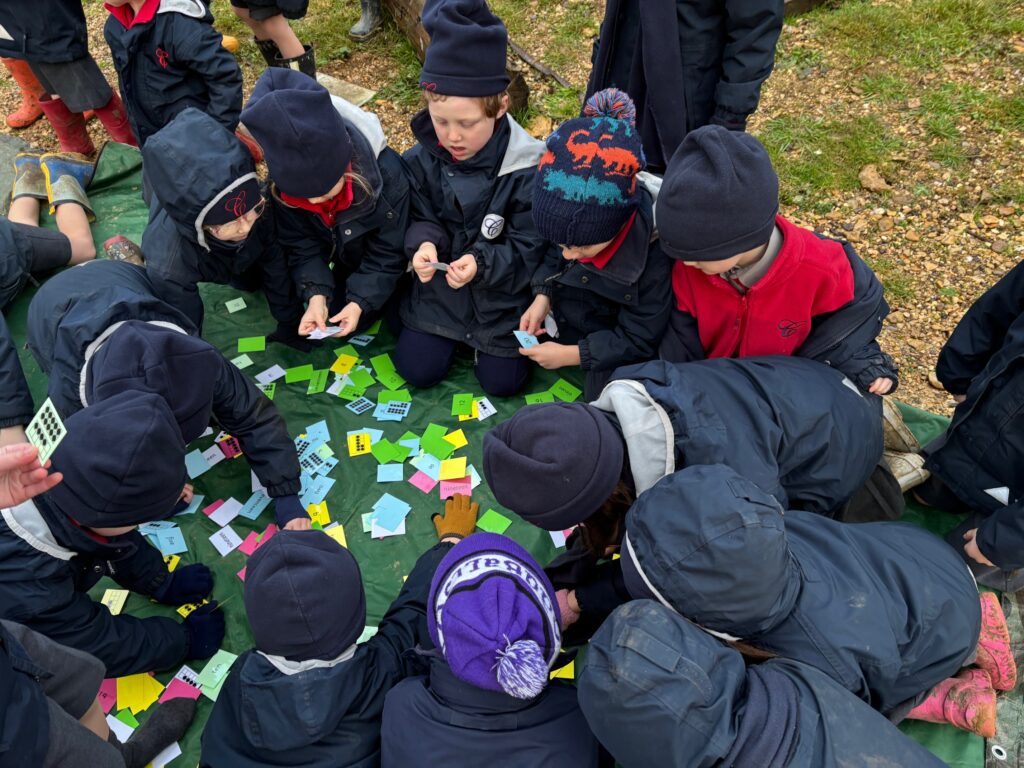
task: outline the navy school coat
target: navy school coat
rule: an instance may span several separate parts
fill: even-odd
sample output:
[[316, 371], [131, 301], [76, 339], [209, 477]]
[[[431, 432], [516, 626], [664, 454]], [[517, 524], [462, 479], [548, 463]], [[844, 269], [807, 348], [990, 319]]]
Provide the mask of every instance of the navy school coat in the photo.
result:
[[88, 56], [88, 30], [81, 0], [41, 0], [30, 2], [19, 0], [5, 0], [0, 6], [0, 25], [7, 31], [7, 37], [0, 36], [0, 56], [9, 57], [44, 63], [61, 63], [74, 61]]

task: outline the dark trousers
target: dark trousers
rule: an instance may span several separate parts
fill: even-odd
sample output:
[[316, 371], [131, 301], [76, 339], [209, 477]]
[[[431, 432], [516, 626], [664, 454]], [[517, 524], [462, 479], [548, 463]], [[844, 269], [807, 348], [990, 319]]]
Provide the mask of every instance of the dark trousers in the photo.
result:
[[[430, 388], [443, 380], [452, 364], [459, 342], [450, 339], [405, 328], [401, 332], [393, 357], [396, 369], [409, 384], [422, 388]], [[491, 396], [506, 397], [519, 393], [526, 385], [529, 374], [529, 359], [524, 357], [507, 358], [476, 352], [474, 370], [478, 380], [485, 393]]]
[[29, 62], [31, 69], [47, 93], [51, 95], [56, 94], [62, 99], [71, 112], [78, 113], [91, 109], [99, 109], [105, 107], [113, 96], [113, 91], [95, 60], [90, 55], [70, 62], [55, 63]]

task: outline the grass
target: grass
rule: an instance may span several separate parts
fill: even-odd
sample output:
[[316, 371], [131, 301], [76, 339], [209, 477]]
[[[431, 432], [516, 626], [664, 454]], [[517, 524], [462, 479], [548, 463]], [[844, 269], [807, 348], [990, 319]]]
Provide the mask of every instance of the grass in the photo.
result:
[[884, 257], [866, 257], [866, 261], [878, 277], [884, 288], [888, 298], [895, 299], [901, 302], [911, 299], [916, 295], [911, 282], [902, 272], [899, 266], [889, 259]]

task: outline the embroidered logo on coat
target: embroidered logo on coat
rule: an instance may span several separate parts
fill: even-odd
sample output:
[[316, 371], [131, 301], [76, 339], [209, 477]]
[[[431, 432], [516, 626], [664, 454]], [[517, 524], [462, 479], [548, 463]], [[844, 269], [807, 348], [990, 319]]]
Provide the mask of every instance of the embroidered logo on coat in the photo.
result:
[[482, 235], [487, 239], [492, 240], [499, 236], [503, 230], [505, 222], [504, 218], [497, 214], [487, 214], [483, 219], [480, 230]]
[[168, 67], [169, 55], [166, 51], [159, 47], [157, 47], [155, 53], [157, 60], [161, 67], [165, 69]]
[[777, 327], [782, 338], [788, 338], [798, 331], [805, 323], [805, 321], [797, 321], [783, 320], [778, 322]]

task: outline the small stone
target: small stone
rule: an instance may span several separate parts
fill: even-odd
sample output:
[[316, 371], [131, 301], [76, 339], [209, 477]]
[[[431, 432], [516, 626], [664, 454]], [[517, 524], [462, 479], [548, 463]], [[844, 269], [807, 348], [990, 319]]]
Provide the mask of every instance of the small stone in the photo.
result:
[[538, 115], [532, 119], [527, 128], [527, 130], [533, 138], [544, 139], [551, 133], [553, 126], [553, 121], [548, 117], [544, 115]]
[[998, 209], [998, 213], [1002, 216], [1010, 216], [1014, 214], [1016, 209], [1012, 206], [1000, 206]]
[[910, 346], [919, 351], [921, 351], [925, 349], [927, 345], [924, 341], [914, 338], [908, 338], [904, 341]]
[[891, 199], [893, 204], [900, 207], [908, 206], [912, 204], [914, 200], [914, 196], [909, 192], [902, 190], [897, 190], [892, 193]]
[[907, 101], [907, 109], [918, 109], [922, 106], [922, 102], [920, 98], [912, 98]]
[[906, 231], [905, 235], [906, 239], [912, 242], [917, 242], [921, 239], [919, 234], [915, 230], [911, 229]]
[[887, 232], [891, 231], [894, 227], [894, 222], [892, 218], [887, 216], [882, 216], [878, 221], [878, 227], [881, 232]]
[[891, 189], [890, 185], [883, 178], [874, 164], [870, 164], [863, 167], [859, 173], [858, 177], [862, 188], [872, 192], [879, 192]]
[[986, 227], [990, 228], [994, 228], [998, 226], [1000, 222], [997, 216], [990, 215], [986, 215], [981, 218], [982, 224]]
[[998, 254], [1001, 254], [1005, 252], [1008, 246], [1007, 241], [1001, 239], [997, 239], [990, 246], [992, 251]]

